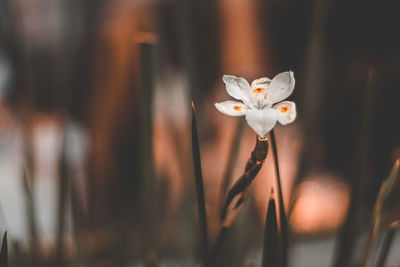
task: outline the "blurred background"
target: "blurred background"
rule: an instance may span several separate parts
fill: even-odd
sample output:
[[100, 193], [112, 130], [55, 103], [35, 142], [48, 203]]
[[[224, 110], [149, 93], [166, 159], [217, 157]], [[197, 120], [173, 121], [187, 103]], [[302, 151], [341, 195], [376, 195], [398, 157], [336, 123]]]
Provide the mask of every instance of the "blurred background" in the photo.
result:
[[[400, 96], [400, 42], [397, 35], [400, 24], [398, 1], [290, 0], [113, 0], [0, 0], [0, 231], [8, 230], [11, 266], [196, 266], [200, 258], [199, 229], [191, 148], [191, 100], [196, 104], [209, 234], [209, 238], [213, 243], [219, 230], [218, 214], [227, 189], [242, 173], [255, 141], [255, 134], [241, 118], [224, 116], [215, 109], [214, 103], [229, 99], [221, 75], [230, 74], [251, 80], [261, 77], [273, 78], [277, 73], [293, 69], [296, 80], [295, 92], [288, 98], [297, 104], [298, 116], [293, 124], [275, 127], [285, 206], [290, 224], [289, 266], [319, 267], [326, 266], [359, 266], [365, 247], [372, 209], [380, 186], [400, 154], [399, 100]], [[217, 260], [217, 266], [260, 266], [265, 218], [271, 190], [275, 185], [273, 162], [270, 154], [251, 187], [251, 195], [233, 226]], [[400, 236], [388, 255], [387, 266], [400, 266]], [[398, 206], [394, 205], [389, 222], [398, 219]]]

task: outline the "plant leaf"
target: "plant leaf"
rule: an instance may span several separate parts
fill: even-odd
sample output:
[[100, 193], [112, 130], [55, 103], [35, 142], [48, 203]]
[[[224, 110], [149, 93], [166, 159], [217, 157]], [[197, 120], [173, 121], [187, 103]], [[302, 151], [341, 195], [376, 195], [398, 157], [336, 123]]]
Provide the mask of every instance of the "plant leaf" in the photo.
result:
[[280, 220], [281, 237], [282, 255], [282, 266], [287, 266], [287, 258], [288, 240], [288, 236], [287, 229], [288, 225], [287, 220], [284, 204], [283, 198], [281, 181], [279, 165], [277, 149], [276, 141], [274, 131], [273, 129], [270, 133], [271, 142], [274, 161], [276, 176], [278, 188], [278, 193]]
[[7, 234], [7, 230], [4, 234], [3, 238], [2, 245], [0, 253], [0, 267], [8, 267], [8, 249]]
[[276, 267], [281, 266], [282, 248], [280, 240], [277, 218], [275, 203], [275, 201], [273, 198], [273, 192], [271, 192], [271, 197], [269, 201], [268, 209], [265, 223], [264, 242], [262, 261], [262, 267]]
[[205, 203], [204, 190], [202, 172], [201, 165], [200, 148], [199, 144], [197, 124], [195, 107], [192, 101], [192, 152], [194, 168], [197, 199], [198, 208], [201, 230], [202, 241], [203, 255], [203, 260], [207, 259], [208, 249], [208, 242], [207, 221]]
[[379, 254], [378, 259], [376, 266], [377, 267], [384, 267], [387, 256], [389, 253], [391, 245], [395, 235], [397, 229], [398, 229], [400, 221], [395, 221], [390, 225], [389, 229], [386, 233], [383, 241], [382, 248]]
[[384, 202], [387, 200], [394, 188], [395, 183], [399, 175], [400, 165], [400, 160], [397, 160], [394, 165], [388, 177], [385, 179], [380, 188], [375, 205], [372, 220], [372, 224], [368, 242], [365, 254], [363, 266], [368, 266], [370, 259], [374, 241], [375, 241], [378, 230], [381, 224], [384, 206]]

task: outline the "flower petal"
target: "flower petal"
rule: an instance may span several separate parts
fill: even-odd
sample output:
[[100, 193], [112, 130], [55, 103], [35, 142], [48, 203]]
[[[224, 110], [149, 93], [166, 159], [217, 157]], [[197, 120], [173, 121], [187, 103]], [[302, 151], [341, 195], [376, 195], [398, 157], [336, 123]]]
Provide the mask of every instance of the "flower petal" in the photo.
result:
[[269, 88], [267, 91], [267, 101], [272, 104], [281, 101], [285, 99], [290, 95], [291, 95], [294, 89], [295, 85], [295, 80], [294, 75], [292, 71], [287, 71], [289, 72], [284, 72], [279, 74], [274, 77], [270, 83]]
[[215, 103], [215, 107], [221, 112], [227, 115], [234, 116], [241, 116], [245, 114], [246, 112], [246, 107], [243, 103], [235, 101], [228, 100], [228, 101], [221, 102], [219, 103]]
[[234, 76], [232, 75], [223, 75], [223, 80], [226, 85], [226, 89], [228, 93], [228, 94], [237, 99], [241, 100], [246, 103], [249, 103], [250, 86], [247, 80], [243, 78]]
[[251, 91], [250, 96], [251, 104], [255, 107], [259, 109], [261, 109], [266, 105], [268, 104], [267, 97], [267, 90], [271, 81], [269, 78], [264, 77], [254, 80], [251, 84]]
[[256, 88], [260, 86], [264, 86], [265, 87], [269, 85], [271, 81], [272, 80], [266, 77], [263, 77], [255, 80], [251, 83], [251, 87], [252, 89]]
[[297, 115], [295, 102], [290, 101], [284, 101], [282, 102], [274, 105], [273, 107], [277, 112], [277, 119], [280, 124], [285, 125], [290, 123], [294, 121]]
[[261, 137], [265, 137], [268, 132], [275, 126], [276, 122], [276, 112], [274, 109], [268, 108], [270, 109], [261, 109], [263, 110], [253, 109], [247, 110], [246, 114], [246, 118], [247, 122], [252, 129]]

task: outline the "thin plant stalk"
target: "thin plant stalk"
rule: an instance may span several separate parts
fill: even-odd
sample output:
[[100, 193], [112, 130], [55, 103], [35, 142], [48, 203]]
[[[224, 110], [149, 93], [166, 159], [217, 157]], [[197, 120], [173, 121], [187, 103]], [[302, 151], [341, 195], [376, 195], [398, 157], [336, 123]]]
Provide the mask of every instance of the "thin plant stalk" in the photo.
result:
[[3, 237], [2, 246], [0, 252], [0, 267], [8, 267], [8, 247], [7, 236], [7, 232], [6, 230]]
[[288, 239], [288, 235], [287, 228], [288, 226], [283, 197], [281, 181], [279, 165], [277, 147], [274, 131], [273, 129], [270, 133], [271, 144], [272, 148], [274, 163], [277, 182], [278, 190], [279, 209], [280, 217], [280, 227], [281, 235], [282, 257], [282, 266], [287, 266], [287, 259]]
[[386, 233], [383, 241], [382, 248], [379, 254], [378, 259], [376, 266], [377, 267], [384, 267], [386, 260], [390, 250], [391, 245], [397, 230], [399, 226], [400, 221], [396, 221], [390, 225], [389, 229]]
[[64, 259], [64, 235], [65, 231], [66, 211], [68, 205], [69, 187], [69, 172], [66, 159], [66, 150], [67, 142], [66, 138], [67, 132], [67, 125], [68, 124], [64, 123], [64, 128], [62, 144], [60, 161], [59, 166], [59, 189], [58, 193], [59, 201], [58, 199], [57, 222], [57, 227], [56, 250], [56, 260], [57, 265], [63, 265]]
[[216, 242], [215, 243], [210, 252], [205, 263], [205, 265], [206, 267], [210, 267], [214, 266], [215, 261], [221, 249], [228, 232], [229, 228], [230, 227], [222, 226], [217, 236]]
[[199, 216], [201, 229], [202, 245], [202, 255], [204, 262], [208, 254], [208, 239], [207, 222], [205, 202], [204, 191], [203, 179], [201, 165], [201, 161], [199, 141], [197, 124], [195, 107], [192, 101], [192, 150], [194, 169], [197, 200]]
[[236, 182], [231, 188], [228, 192], [221, 213], [220, 218], [222, 226], [229, 227], [232, 223], [236, 216], [240, 210], [247, 196], [249, 190], [249, 186], [257, 175], [261, 168], [267, 155], [268, 151], [268, 141], [263, 139], [257, 138], [255, 146], [248, 161], [247, 161], [244, 173]]
[[235, 183], [228, 192], [220, 215], [221, 227], [215, 244], [211, 250], [206, 262], [206, 267], [213, 266], [213, 265], [218, 254], [221, 248], [228, 231], [240, 210], [247, 196], [249, 189], [249, 187], [261, 168], [268, 153], [268, 141], [263, 139], [257, 138], [256, 140], [256, 144], [245, 167], [244, 173]]

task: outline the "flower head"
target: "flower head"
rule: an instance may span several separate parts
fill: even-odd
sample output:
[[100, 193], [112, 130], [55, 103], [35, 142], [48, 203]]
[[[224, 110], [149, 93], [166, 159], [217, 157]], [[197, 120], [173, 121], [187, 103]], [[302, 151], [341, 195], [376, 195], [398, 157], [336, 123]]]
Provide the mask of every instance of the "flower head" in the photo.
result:
[[236, 99], [243, 101], [241, 102], [229, 100], [215, 104], [216, 108], [221, 112], [227, 115], [234, 116], [240, 116], [245, 115], [247, 123], [261, 138], [265, 138], [267, 134], [275, 125], [277, 121], [281, 124], [285, 125], [294, 121], [296, 117], [296, 107], [294, 102], [290, 101], [282, 101], [292, 94], [295, 85], [294, 72], [291, 71], [278, 74], [272, 80], [266, 77], [257, 79], [250, 84], [243, 78], [230, 75], [224, 75], [223, 80], [226, 85], [226, 89], [229, 95]]

